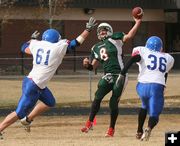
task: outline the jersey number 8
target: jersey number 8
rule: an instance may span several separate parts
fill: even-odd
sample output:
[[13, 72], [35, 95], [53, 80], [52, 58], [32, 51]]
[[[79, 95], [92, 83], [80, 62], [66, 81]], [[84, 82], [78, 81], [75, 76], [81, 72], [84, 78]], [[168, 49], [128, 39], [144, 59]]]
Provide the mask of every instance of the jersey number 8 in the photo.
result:
[[108, 59], [108, 55], [105, 48], [101, 48], [100, 51], [100, 58], [105, 61]]

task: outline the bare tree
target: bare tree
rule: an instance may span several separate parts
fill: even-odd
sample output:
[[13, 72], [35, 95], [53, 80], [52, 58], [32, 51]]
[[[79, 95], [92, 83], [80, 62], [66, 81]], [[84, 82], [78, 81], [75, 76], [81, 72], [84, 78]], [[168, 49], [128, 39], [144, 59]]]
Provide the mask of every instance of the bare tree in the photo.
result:
[[0, 0], [0, 7], [2, 8], [6, 8], [4, 9], [3, 10], [3, 14], [5, 14], [0, 17], [2, 17], [1, 26], [4, 22], [5, 23], [9, 22], [6, 20], [8, 20], [8, 16], [10, 15], [9, 9], [11, 9], [12, 8], [14, 4], [17, 0]]
[[[30, 3], [35, 3], [36, 6], [37, 4], [36, 11], [33, 11], [33, 16], [38, 19], [40, 18], [41, 19], [45, 15], [43, 14], [48, 12], [49, 15], [48, 18], [44, 18], [42, 19], [45, 19], [45, 23], [48, 23], [50, 28], [54, 27], [53, 26], [54, 17], [57, 15], [61, 14], [68, 6], [67, 4], [73, 0], [36, 0], [32, 1], [29, 1], [23, 2], [28, 4], [27, 5], [27, 6], [32, 4]], [[21, 6], [21, 2], [20, 2], [17, 0], [0, 0], [0, 7], [1, 7], [5, 8], [3, 18], [2, 17], [3, 22], [7, 22], [8, 16], [12, 15], [11, 14], [11, 11], [8, 11], [12, 8], [16, 8], [16, 6]], [[24, 4], [22, 7], [25, 6]]]
[[[49, 12], [49, 27], [52, 28], [53, 26], [54, 16], [61, 14], [68, 6], [67, 4], [71, 1], [73, 0], [48, 0], [48, 6]], [[47, 4], [47, 1], [47, 0], [43, 0], [38, 0], [39, 2], [40, 9], [47, 8], [47, 5], [46, 5], [43, 3], [46, 1], [46, 4]], [[58, 12], [57, 10], [58, 8]]]

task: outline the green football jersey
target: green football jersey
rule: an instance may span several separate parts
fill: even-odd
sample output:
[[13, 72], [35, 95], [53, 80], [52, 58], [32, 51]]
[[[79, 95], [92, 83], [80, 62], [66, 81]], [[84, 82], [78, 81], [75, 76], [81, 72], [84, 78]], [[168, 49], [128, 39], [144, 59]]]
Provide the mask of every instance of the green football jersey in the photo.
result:
[[115, 32], [112, 36], [105, 39], [99, 42], [93, 46], [92, 50], [91, 55], [93, 59], [97, 59], [102, 65], [105, 73], [111, 73], [115, 74], [120, 73], [121, 70], [124, 66], [122, 58], [122, 50], [123, 42], [122, 40], [124, 36], [124, 33], [120, 32], [116, 33]]

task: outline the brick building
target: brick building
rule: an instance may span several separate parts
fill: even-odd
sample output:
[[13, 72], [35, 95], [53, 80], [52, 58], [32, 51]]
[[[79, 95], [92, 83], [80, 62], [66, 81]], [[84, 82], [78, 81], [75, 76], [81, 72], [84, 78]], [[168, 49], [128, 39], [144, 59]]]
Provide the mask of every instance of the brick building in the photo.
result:
[[[57, 4], [55, 12], [53, 16], [53, 21], [51, 26], [57, 29], [61, 32], [62, 36], [69, 39], [72, 39], [79, 35], [85, 27], [85, 24], [89, 18], [91, 16], [95, 17], [99, 23], [104, 21], [110, 23], [115, 31], [122, 31], [126, 33], [132, 26], [134, 22], [133, 21], [131, 13], [132, 8], [136, 6], [140, 6], [144, 9], [144, 13], [143, 22], [135, 38], [124, 46], [124, 53], [127, 54], [131, 52], [132, 47], [139, 45], [144, 45], [145, 41], [147, 37], [152, 35], [156, 35], [160, 36], [163, 40], [165, 45], [164, 47], [167, 52], [175, 51], [180, 48], [175, 48], [176, 44], [174, 43], [180, 35], [180, 12], [179, 10], [180, 6], [180, 2], [177, 0], [173, 1], [169, 0], [146, 0], [142, 1], [134, 0], [126, 1], [128, 0], [65, 0], [65, 2], [61, 1], [57, 1], [61, 4]], [[54, 4], [52, 7], [53, 9], [49, 9], [48, 5], [50, 1], [46, 0], [40, 2], [40, 4], [38, 0], [18, 0], [14, 1], [6, 0], [0, 0], [1, 7], [0, 12], [0, 58], [5, 57], [21, 57], [20, 48], [21, 44], [25, 41], [29, 39], [31, 35], [35, 30], [39, 30], [41, 33], [45, 30], [50, 27], [50, 14], [54, 9]], [[87, 41], [81, 46], [76, 50], [76, 55], [88, 55], [93, 44], [98, 41], [96, 35], [96, 30], [94, 30]]]

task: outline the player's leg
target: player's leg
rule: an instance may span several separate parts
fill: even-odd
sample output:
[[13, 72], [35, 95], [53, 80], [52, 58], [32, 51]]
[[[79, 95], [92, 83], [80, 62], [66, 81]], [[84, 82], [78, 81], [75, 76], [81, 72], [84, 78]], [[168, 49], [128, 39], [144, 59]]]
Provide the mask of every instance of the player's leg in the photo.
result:
[[38, 103], [29, 114], [30, 115], [28, 115], [22, 119], [21, 118], [21, 123], [25, 126], [25, 130], [28, 132], [30, 132], [30, 126], [31, 122], [35, 119], [34, 118], [47, 110], [51, 107], [53, 107], [55, 104], [55, 99], [50, 90], [46, 87], [45, 89], [40, 89], [38, 93], [39, 93], [39, 97], [38, 99], [43, 102], [40, 102]]
[[0, 132], [1, 132], [6, 128], [15, 122], [19, 119], [24, 118], [32, 107], [34, 106], [37, 100], [38, 99], [31, 98], [30, 94], [31, 95], [37, 94], [35, 93], [34, 92], [35, 88], [34, 87], [34, 83], [33, 85], [32, 81], [27, 78], [24, 78], [22, 88], [22, 95], [19, 101], [18, 105], [16, 109], [17, 110], [11, 113], [4, 119], [2, 123], [0, 123]]
[[119, 78], [116, 76], [114, 76], [113, 81], [114, 79], [114, 83], [112, 91], [112, 95], [110, 99], [109, 105], [110, 111], [110, 124], [108, 129], [105, 135], [107, 137], [112, 137], [114, 134], [115, 130], [115, 126], [119, 112], [118, 104], [123, 91], [124, 91], [125, 87], [128, 84], [124, 84], [127, 83], [128, 78], [127, 76], [122, 80], [118, 83], [117, 84], [117, 79], [119, 82]]
[[43, 103], [44, 102], [39, 102], [33, 109], [26, 118], [29, 120], [27, 121], [33, 121], [35, 117], [36, 117], [50, 108], [50, 107]]
[[162, 85], [157, 84], [153, 84], [152, 87], [152, 92], [151, 90], [152, 95], [149, 101], [149, 112], [150, 118], [148, 123], [148, 127], [152, 129], [156, 126], [158, 122], [159, 116], [161, 113], [163, 109], [164, 103], [164, 94], [163, 96], [164, 90], [164, 86]]
[[119, 96], [117, 97], [116, 95], [112, 94], [112, 98], [111, 96], [109, 104], [110, 112], [110, 124], [108, 129], [105, 135], [105, 137], [113, 137], [115, 130], [115, 126], [119, 112], [118, 106], [119, 100]]
[[148, 94], [147, 90], [148, 86], [147, 84], [139, 83], [138, 83], [136, 87], [137, 92], [142, 104], [138, 114], [138, 126], [136, 136], [137, 139], [141, 139], [141, 138], [143, 134], [143, 128], [147, 114], [148, 108], [149, 108], [148, 103]]
[[92, 103], [91, 110], [89, 118], [90, 121], [93, 121], [95, 116], [99, 110], [100, 108], [100, 104], [105, 95], [109, 93], [111, 91], [112, 87], [113, 86], [106, 81], [107, 80], [101, 79], [98, 84], [98, 88], [96, 92], [95, 93], [95, 97], [93, 102]]
[[147, 114], [147, 109], [145, 109], [141, 107], [139, 111], [138, 118], [138, 126], [136, 136], [137, 139], [140, 139], [143, 133], [143, 128], [144, 124]]
[[98, 88], [95, 94], [95, 97], [92, 103], [90, 113], [89, 118], [85, 125], [86, 126], [81, 129], [82, 132], [86, 132], [87, 133], [91, 128], [92, 130], [93, 122], [93, 121], [100, 108], [100, 104], [105, 95], [109, 93], [110, 92], [112, 88], [112, 84], [107, 81], [107, 80], [103, 78], [99, 81], [98, 86]]
[[41, 90], [39, 98], [40, 101], [43, 101], [41, 102], [39, 102], [34, 108], [28, 116], [27, 116], [30, 121], [33, 121], [34, 118], [42, 113], [46, 111], [52, 107], [56, 106], [55, 105], [55, 99], [51, 91], [46, 87], [45, 89]]
[[24, 81], [22, 92], [23, 92], [22, 96], [20, 100], [16, 109], [16, 112], [19, 118], [20, 120], [21, 118], [21, 123], [24, 127], [27, 132], [30, 132], [30, 127], [32, 120], [28, 119], [27, 115], [28, 115], [31, 110], [33, 109], [39, 98], [39, 93], [40, 89], [31, 79], [27, 78], [25, 78]]
[[142, 136], [142, 140], [147, 140], [145, 141], [149, 140], [151, 133], [152, 129], [156, 126], [159, 120], [159, 116], [163, 109], [164, 101], [163, 93], [164, 91], [164, 86], [159, 84], [151, 84], [151, 88], [150, 90], [151, 96], [149, 100], [149, 117], [148, 124], [147, 128], [146, 128], [144, 133], [145, 133], [143, 138]]
[[15, 111], [13, 112], [6, 116], [6, 117], [0, 124], [0, 139], [3, 139], [2, 134], [1, 132], [6, 128], [15, 122], [19, 119]]

